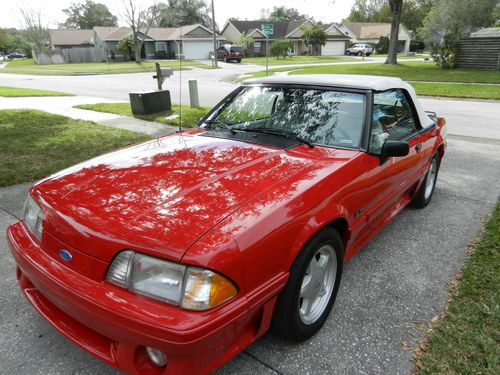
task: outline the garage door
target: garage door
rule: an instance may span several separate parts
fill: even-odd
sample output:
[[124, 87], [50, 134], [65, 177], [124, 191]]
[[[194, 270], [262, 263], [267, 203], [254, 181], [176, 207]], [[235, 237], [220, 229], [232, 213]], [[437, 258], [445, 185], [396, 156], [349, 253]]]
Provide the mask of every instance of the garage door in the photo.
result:
[[213, 41], [184, 41], [184, 53], [185, 59], [209, 59], [209, 52], [213, 51]]
[[325, 46], [322, 47], [322, 55], [344, 55], [345, 53], [345, 42], [343, 41], [327, 41], [325, 45]]

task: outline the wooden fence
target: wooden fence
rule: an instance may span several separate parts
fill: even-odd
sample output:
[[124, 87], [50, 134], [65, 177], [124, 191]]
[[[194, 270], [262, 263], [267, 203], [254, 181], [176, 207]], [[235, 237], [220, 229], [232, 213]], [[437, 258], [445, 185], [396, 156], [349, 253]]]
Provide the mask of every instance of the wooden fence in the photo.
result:
[[500, 70], [500, 37], [496, 38], [493, 38], [469, 38], [460, 40], [459, 52], [457, 58], [457, 67], [464, 68], [474, 68], [493, 69]]
[[55, 64], [76, 63], [99, 62], [103, 62], [107, 61], [107, 56], [105, 48], [85, 47], [81, 48], [72, 48], [48, 50], [40, 50], [34, 51], [33, 55], [34, 59], [37, 64]]

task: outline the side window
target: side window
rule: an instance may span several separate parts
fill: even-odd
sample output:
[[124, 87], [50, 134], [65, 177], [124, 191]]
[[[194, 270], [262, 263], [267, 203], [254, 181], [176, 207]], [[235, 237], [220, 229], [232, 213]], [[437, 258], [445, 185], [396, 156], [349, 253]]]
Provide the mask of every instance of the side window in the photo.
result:
[[372, 126], [370, 141], [370, 152], [379, 152], [383, 144], [386, 140], [400, 140], [404, 139], [416, 131], [417, 123], [411, 106], [403, 92], [400, 90], [391, 90], [374, 94]]

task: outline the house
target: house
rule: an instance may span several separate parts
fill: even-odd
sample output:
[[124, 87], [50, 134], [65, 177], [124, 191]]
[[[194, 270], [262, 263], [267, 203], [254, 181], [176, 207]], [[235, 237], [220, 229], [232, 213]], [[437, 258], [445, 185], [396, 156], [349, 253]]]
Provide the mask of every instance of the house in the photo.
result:
[[[234, 44], [238, 44], [243, 34], [250, 36], [254, 39], [254, 44], [247, 53], [251, 56], [260, 56], [265, 55], [266, 39], [270, 46], [275, 40], [282, 39], [289, 39], [293, 41], [293, 47], [289, 52], [290, 55], [298, 55], [308, 53], [308, 47], [302, 39], [304, 34], [303, 30], [312, 28], [317, 25], [310, 20], [282, 21], [271, 22], [261, 21], [250, 21], [228, 20], [222, 30], [221, 35], [225, 40]], [[349, 39], [334, 25], [328, 25], [327, 32], [329, 36], [327, 44], [321, 49], [328, 54], [338, 54], [343, 55], [345, 51], [345, 46]], [[265, 25], [272, 25], [273, 33], [270, 35], [268, 40], [262, 30]]]
[[49, 31], [49, 35], [50, 45], [51, 49], [61, 49], [79, 47], [94, 47], [94, 34], [93, 30], [77, 30], [53, 29]]
[[337, 24], [333, 23], [324, 27], [328, 37], [326, 44], [321, 48], [321, 55], [331, 56], [334, 55], [344, 55], [346, 50], [350, 45], [351, 41], [350, 37], [343, 33]]
[[[150, 59], [157, 58], [163, 59], [168, 58], [177, 58], [180, 53], [185, 59], [209, 59], [209, 53], [213, 51], [213, 42], [211, 30], [200, 24], [196, 24], [173, 28], [150, 28], [147, 33], [143, 31], [138, 32], [139, 38], [144, 42], [141, 51], [141, 57]], [[91, 47], [104, 48], [111, 59], [118, 58], [122, 55], [118, 48], [119, 41], [128, 36], [133, 36], [132, 29], [128, 27], [95, 27], [91, 30], [49, 30], [50, 44], [52, 49], [65, 49], [79, 47]], [[223, 40], [222, 36], [216, 35], [218, 42]]]
[[[345, 35], [350, 37], [352, 43], [363, 43], [378, 44], [380, 37], [390, 37], [391, 27], [391, 23], [373, 23], [351, 22], [345, 22], [337, 26]], [[398, 36], [398, 52], [402, 52], [406, 53], [410, 51], [411, 32], [403, 26], [401, 23]]]
[[[213, 34], [211, 30], [200, 24], [196, 24], [173, 28], [150, 28], [146, 33], [141, 30], [138, 34], [140, 39], [144, 42], [141, 51], [141, 57], [149, 59], [158, 58], [176, 58], [180, 55], [186, 59], [209, 59], [209, 53], [213, 51]], [[109, 55], [114, 56], [121, 55], [117, 48], [120, 40], [133, 34], [131, 28], [127, 27], [94, 27], [94, 38], [96, 47], [101, 47], [106, 49]], [[217, 34], [216, 39], [220, 42], [224, 39]]]

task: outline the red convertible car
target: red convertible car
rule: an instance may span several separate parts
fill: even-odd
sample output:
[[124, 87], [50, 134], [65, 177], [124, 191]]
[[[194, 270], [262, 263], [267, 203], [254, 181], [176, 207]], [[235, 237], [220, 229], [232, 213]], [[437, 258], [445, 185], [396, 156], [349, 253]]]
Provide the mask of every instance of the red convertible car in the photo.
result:
[[266, 332], [269, 327], [290, 340], [305, 340], [318, 332], [332, 309], [341, 279], [343, 264], [408, 204], [422, 208], [430, 202], [446, 145], [444, 120], [422, 110], [411, 86], [396, 78], [346, 75], [305, 76], [275, 77], [246, 81], [203, 118], [198, 127], [114, 152], [83, 163], [46, 178], [31, 188], [23, 219], [8, 228], [8, 241], [17, 265], [17, 274], [22, 292], [41, 315], [70, 340], [107, 363], [133, 374], [199, 374], [212, 372]]

